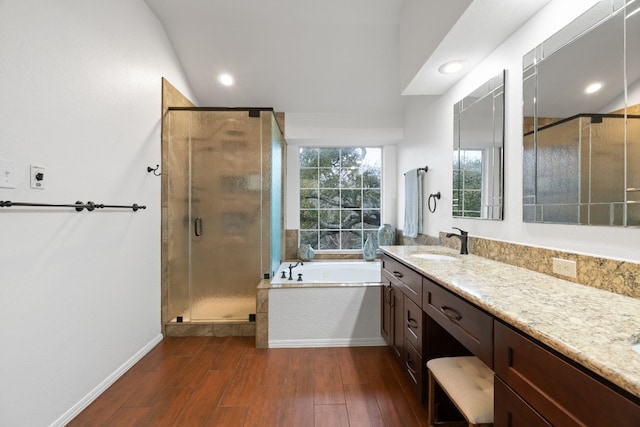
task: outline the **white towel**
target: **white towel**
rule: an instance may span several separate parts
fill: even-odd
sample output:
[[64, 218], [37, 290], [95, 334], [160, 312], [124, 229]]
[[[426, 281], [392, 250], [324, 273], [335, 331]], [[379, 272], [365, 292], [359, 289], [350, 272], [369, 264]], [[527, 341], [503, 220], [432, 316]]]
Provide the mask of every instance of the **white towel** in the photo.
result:
[[418, 169], [414, 169], [405, 173], [405, 214], [403, 236], [415, 238], [422, 232], [422, 182], [420, 173]]

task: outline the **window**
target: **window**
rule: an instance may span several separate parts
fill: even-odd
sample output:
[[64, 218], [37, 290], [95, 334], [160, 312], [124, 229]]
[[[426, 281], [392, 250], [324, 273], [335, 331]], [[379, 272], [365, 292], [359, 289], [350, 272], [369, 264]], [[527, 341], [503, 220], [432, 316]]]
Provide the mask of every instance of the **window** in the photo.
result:
[[381, 202], [382, 148], [332, 148], [302, 147], [299, 154], [300, 166], [300, 244], [309, 244], [316, 250], [360, 250], [369, 235], [377, 244], [377, 230], [380, 226], [381, 214]]
[[480, 217], [481, 212], [483, 172], [483, 154], [482, 150], [459, 150], [454, 153], [454, 163], [453, 186], [454, 190], [453, 213], [454, 217], [462, 216], [467, 217]]

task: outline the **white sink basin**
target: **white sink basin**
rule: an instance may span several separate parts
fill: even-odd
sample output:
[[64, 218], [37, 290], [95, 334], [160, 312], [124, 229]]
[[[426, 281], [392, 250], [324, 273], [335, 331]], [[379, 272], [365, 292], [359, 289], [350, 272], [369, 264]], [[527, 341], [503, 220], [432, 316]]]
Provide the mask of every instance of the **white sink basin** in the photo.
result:
[[632, 346], [632, 349], [638, 353], [639, 355], [640, 353], [640, 343], [638, 344], [636, 344]]
[[413, 254], [410, 256], [417, 258], [428, 260], [432, 260], [451, 261], [455, 261], [458, 259], [456, 258], [451, 256], [439, 254]]

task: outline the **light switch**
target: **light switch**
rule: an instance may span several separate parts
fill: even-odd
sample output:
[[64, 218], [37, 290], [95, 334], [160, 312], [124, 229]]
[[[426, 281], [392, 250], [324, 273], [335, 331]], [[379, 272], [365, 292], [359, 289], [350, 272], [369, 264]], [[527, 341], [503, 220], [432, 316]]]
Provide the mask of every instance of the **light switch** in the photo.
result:
[[30, 174], [31, 189], [44, 189], [44, 184], [45, 172], [44, 167], [41, 166], [31, 165]]
[[16, 165], [14, 161], [0, 159], [0, 188], [10, 188], [15, 189], [17, 180], [16, 169]]

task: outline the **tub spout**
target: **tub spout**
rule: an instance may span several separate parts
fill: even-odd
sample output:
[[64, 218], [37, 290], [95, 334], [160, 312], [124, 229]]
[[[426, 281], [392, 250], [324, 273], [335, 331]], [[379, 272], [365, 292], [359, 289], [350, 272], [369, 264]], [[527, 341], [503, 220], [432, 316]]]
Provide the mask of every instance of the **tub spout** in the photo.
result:
[[460, 254], [468, 254], [468, 246], [467, 248], [468, 240], [468, 232], [463, 230], [456, 227], [451, 227], [460, 231], [460, 234], [448, 233], [446, 235], [447, 238], [454, 237], [458, 238], [461, 242]]
[[288, 268], [289, 270], [289, 275], [288, 280], [293, 280], [292, 273], [292, 269], [298, 266], [299, 265], [303, 266], [304, 265], [302, 261], [303, 260], [298, 260], [298, 261], [295, 265], [289, 264]]

